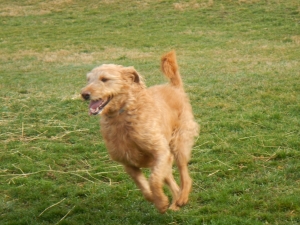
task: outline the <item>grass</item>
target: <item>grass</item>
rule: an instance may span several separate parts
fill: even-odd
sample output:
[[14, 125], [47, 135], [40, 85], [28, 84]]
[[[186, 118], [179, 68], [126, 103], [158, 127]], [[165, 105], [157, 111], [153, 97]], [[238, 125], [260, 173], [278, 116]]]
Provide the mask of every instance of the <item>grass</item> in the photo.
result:
[[[211, 0], [171, 1], [160, 0], [150, 1], [91, 1], [63, 0], [45, 1], [33, 0], [15, 1], [1, 0], [0, 5], [0, 112], [0, 224], [199, 224], [300, 224], [300, 61], [300, 3], [296, 0], [247, 0], [215, 1]], [[99, 117], [88, 117], [87, 104], [79, 98], [80, 89], [85, 85], [85, 74], [97, 65], [108, 62], [125, 65], [133, 65], [145, 78], [148, 86], [165, 81], [159, 70], [159, 56], [172, 49], [176, 49], [186, 90], [190, 96], [196, 119], [201, 126], [201, 133], [193, 150], [193, 155], [189, 166], [194, 182], [189, 204], [179, 211], [160, 215], [151, 204], [145, 201], [131, 180], [124, 172], [122, 167], [109, 159], [99, 132]], [[174, 169], [177, 179], [179, 173]]]

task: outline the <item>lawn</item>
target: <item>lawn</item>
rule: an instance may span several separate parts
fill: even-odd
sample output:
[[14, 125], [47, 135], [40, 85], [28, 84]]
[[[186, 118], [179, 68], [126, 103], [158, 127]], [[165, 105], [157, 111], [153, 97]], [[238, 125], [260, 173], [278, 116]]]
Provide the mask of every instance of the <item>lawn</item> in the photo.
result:
[[[135, 224], [247, 224], [300, 224], [300, 4], [298, 0], [192, 0], [188, 1], [148, 0], [104, 0], [100, 1], [90, 0], [26, 0], [20, 1], [0, 0], [0, 225], [41, 224]], [[159, 61], [162, 54], [175, 48], [186, 91], [190, 97], [196, 119], [202, 129], [194, 147], [189, 168], [194, 182], [189, 204], [176, 212], [169, 211], [161, 216], [144, 198], [120, 165], [110, 160], [99, 131], [99, 118], [88, 114], [88, 104], [81, 99], [79, 93], [86, 83], [86, 73], [95, 67], [104, 63], [112, 63], [135, 67], [144, 77], [148, 86], [166, 82], [159, 68]], [[174, 165], [174, 173], [178, 180], [178, 171]]]

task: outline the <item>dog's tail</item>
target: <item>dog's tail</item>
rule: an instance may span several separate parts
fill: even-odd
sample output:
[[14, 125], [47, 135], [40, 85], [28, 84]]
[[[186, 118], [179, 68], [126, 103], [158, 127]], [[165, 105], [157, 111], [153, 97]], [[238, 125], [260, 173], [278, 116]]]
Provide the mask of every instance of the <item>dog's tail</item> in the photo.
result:
[[172, 51], [162, 56], [161, 61], [161, 68], [166, 77], [168, 77], [170, 81], [170, 84], [178, 88], [183, 88], [183, 86], [176, 59], [176, 56], [175, 51]]

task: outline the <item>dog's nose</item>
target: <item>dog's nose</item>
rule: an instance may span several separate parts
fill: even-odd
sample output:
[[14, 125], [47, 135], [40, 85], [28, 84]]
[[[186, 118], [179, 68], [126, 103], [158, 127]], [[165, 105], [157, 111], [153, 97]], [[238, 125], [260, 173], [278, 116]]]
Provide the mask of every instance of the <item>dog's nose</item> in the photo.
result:
[[83, 92], [81, 93], [82, 97], [86, 100], [89, 100], [90, 98], [90, 93], [88, 92]]

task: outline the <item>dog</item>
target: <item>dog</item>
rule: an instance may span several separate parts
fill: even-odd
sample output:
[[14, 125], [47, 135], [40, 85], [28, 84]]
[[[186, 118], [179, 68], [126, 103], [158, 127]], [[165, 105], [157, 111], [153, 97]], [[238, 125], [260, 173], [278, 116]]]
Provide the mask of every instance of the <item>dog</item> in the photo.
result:
[[[158, 85], [146, 88], [142, 76], [132, 67], [124, 67], [120, 65], [104, 64], [95, 68], [87, 74], [88, 84], [81, 90], [81, 96], [86, 100], [90, 100], [89, 109], [89, 115], [101, 115], [100, 124], [102, 135], [111, 159], [120, 163], [124, 166], [125, 170], [131, 177], [141, 191], [146, 200], [153, 203], [160, 213], [165, 213], [168, 209], [177, 210], [188, 202], [188, 197], [193, 183], [188, 171], [188, 166], [195, 137], [199, 135], [199, 127], [194, 118], [188, 96], [184, 90], [176, 59], [175, 51], [171, 51], [161, 57], [161, 68], [164, 74], [169, 80], [169, 84]], [[172, 167], [174, 158], [180, 172], [180, 188], [172, 175]], [[164, 183], [168, 186], [172, 194], [172, 202], [170, 206], [168, 198], [163, 191]], [[151, 173], [148, 180], [143, 174], [141, 168], [150, 168]]]

